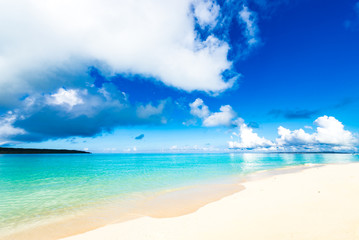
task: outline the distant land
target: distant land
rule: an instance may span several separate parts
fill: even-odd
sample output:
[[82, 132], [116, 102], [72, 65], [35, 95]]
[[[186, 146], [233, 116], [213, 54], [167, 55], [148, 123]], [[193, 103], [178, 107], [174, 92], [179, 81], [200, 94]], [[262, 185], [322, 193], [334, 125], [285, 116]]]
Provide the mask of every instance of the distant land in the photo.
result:
[[45, 149], [25, 148], [10, 148], [0, 147], [0, 154], [70, 154], [77, 153], [86, 154], [90, 154], [90, 152], [74, 150], [58, 149]]
[[357, 154], [357, 152], [343, 152], [327, 151], [324, 151], [320, 152], [272, 152], [270, 153], [283, 154]]

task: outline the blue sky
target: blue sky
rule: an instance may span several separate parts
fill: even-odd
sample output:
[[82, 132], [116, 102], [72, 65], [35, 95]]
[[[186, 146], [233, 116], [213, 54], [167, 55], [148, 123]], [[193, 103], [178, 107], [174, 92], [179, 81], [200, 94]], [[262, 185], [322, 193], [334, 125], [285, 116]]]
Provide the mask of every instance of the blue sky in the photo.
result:
[[284, 0], [274, 1], [260, 0], [238, 1], [181, 0], [165, 1], [87, 1], [50, 3], [6, 0], [0, 3], [0, 21], [0, 25], [0, 144], [4, 146], [83, 149], [95, 152], [211, 152], [234, 151], [356, 151], [358, 146], [359, 88], [359, 1], [334, 1]]

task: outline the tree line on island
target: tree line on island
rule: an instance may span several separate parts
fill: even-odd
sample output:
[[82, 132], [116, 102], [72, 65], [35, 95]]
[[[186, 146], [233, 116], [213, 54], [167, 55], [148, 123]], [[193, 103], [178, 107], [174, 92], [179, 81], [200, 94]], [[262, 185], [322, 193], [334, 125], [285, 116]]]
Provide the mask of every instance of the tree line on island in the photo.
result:
[[77, 150], [57, 149], [46, 149], [26, 148], [16, 148], [0, 147], [0, 154], [79, 154], [77, 153], [86, 154], [90, 154], [90, 152]]

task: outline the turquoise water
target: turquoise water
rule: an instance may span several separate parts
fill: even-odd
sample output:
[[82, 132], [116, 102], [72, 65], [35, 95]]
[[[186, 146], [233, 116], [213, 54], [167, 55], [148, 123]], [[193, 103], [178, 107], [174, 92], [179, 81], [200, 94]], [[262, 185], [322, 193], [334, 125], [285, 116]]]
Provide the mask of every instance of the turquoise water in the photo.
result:
[[70, 213], [96, 205], [121, 199], [141, 197], [142, 193], [150, 191], [158, 191], [191, 185], [219, 181], [232, 177], [238, 177], [256, 171], [303, 164], [342, 163], [359, 161], [359, 155], [343, 154], [227, 154], [102, 154], [80, 155], [0, 155], [0, 229], [9, 229], [43, 220], [55, 216]]

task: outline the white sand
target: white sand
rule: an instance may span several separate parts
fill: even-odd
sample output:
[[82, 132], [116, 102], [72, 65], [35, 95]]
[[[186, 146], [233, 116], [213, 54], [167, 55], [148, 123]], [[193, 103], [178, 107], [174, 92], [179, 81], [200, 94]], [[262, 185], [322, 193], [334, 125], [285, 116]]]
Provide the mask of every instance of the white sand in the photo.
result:
[[169, 218], [156, 218], [146, 217], [107, 226], [82, 234], [66, 238], [68, 240], [97, 239], [95, 240], [117, 239], [126, 240], [130, 239], [137, 240], [173, 240], [177, 239], [186, 240], [223, 240], [232, 239], [257, 240], [285, 240], [293, 239], [328, 240], [336, 239], [340, 240], [359, 239], [359, 163], [338, 165], [330, 165], [308, 169], [298, 172], [273, 176], [263, 179], [245, 182], [245, 190], [207, 205], [195, 212], [184, 216]]

